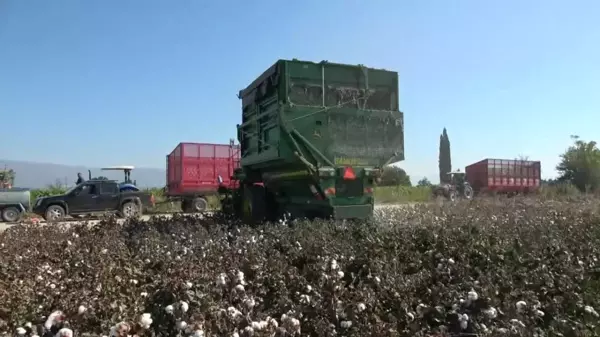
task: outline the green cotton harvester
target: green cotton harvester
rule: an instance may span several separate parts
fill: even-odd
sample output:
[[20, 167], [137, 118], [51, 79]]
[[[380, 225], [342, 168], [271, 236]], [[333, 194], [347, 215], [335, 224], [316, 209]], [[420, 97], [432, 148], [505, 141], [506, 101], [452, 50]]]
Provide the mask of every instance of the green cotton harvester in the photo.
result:
[[240, 167], [234, 171], [233, 178], [238, 184], [220, 189], [225, 207], [251, 222], [275, 219], [284, 214], [289, 214], [293, 217], [349, 219], [363, 219], [372, 216], [374, 205], [373, 187], [384, 165], [404, 160], [404, 131], [403, 114], [399, 109], [397, 72], [370, 68], [360, 65], [351, 65], [322, 62], [318, 63], [295, 60], [278, 61], [238, 94], [242, 104], [242, 120], [236, 129], [241, 152]]

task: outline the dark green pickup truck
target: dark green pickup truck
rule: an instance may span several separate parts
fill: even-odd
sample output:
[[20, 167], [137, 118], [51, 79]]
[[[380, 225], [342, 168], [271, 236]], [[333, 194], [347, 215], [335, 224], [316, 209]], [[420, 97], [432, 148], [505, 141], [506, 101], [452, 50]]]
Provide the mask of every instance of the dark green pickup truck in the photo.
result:
[[38, 198], [33, 205], [33, 212], [41, 216], [47, 221], [59, 221], [69, 215], [83, 215], [105, 213], [115, 213], [123, 217], [140, 217], [144, 210], [153, 206], [155, 201], [152, 194], [141, 191], [120, 191], [119, 185], [116, 181], [106, 180], [90, 180], [73, 187], [61, 195]]

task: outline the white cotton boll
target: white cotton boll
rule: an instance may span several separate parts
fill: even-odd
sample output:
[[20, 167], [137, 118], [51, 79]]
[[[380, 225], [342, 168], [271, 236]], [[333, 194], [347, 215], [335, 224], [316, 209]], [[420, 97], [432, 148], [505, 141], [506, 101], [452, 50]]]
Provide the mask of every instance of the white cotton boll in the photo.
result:
[[151, 325], [153, 322], [153, 320], [150, 313], [143, 313], [140, 317], [139, 322], [140, 326], [141, 326], [145, 329], [149, 329]]
[[545, 315], [546, 314], [542, 311], [538, 309], [535, 311], [535, 315], [539, 317], [544, 317]]
[[43, 281], [43, 277], [40, 275], [39, 274], [36, 278], [37, 281]]
[[183, 313], [186, 313], [189, 309], [189, 304], [187, 302], [183, 301], [180, 302], [180, 307]]
[[64, 318], [62, 311], [55, 311], [48, 317], [44, 325], [44, 327], [48, 330], [50, 330], [54, 324], [55, 325], [58, 322], [63, 320]]
[[169, 305], [165, 307], [165, 312], [169, 313], [167, 314], [172, 314], [174, 310], [174, 309], [173, 305]]
[[254, 329], [250, 326], [246, 326], [248, 327], [245, 327], [244, 331], [247, 337], [248, 336], [253, 336], [254, 334]]
[[508, 333], [508, 329], [504, 328], [499, 328], [495, 331], [497, 331], [502, 334], [506, 334]]
[[467, 314], [461, 314], [463, 315], [459, 315], [459, 320], [460, 326], [462, 330], [466, 330], [468, 326], [469, 320], [469, 318]]
[[271, 317], [268, 321], [269, 325], [275, 328], [278, 328], [279, 325], [276, 319], [272, 318]]
[[196, 330], [195, 330], [192, 335], [194, 337], [204, 337], [204, 331], [200, 329]]
[[344, 272], [342, 271], [338, 271], [337, 274], [338, 278], [340, 278], [340, 279], [344, 277]]
[[248, 309], [252, 309], [256, 304], [255, 300], [252, 298], [248, 298], [244, 300], [244, 304]]
[[227, 274], [221, 273], [218, 277], [216, 283], [217, 281], [217, 285], [221, 286], [225, 286], [227, 284], [226, 275]]
[[417, 306], [416, 310], [418, 315], [420, 316], [424, 313], [423, 312], [427, 307], [428, 306], [422, 303], [421, 303]]
[[311, 285], [307, 285], [306, 288], [306, 289], [308, 293], [312, 292], [313, 289]]
[[449, 257], [448, 262], [449, 264], [453, 265], [455, 263], [454, 259], [450, 258]]
[[260, 323], [255, 321], [253, 321], [252, 323], [251, 321], [251, 326], [253, 330], [257, 331], [258, 329], [258, 331], [262, 329], [262, 327]]
[[32, 323], [31, 322], [27, 322], [24, 326], [27, 328], [31, 329], [32, 327]]
[[56, 337], [73, 337], [73, 332], [71, 329], [65, 328], [61, 328], [56, 335]]
[[107, 254], [108, 253], [108, 249], [105, 248], [101, 250], [101, 254]]
[[516, 307], [518, 312], [522, 312], [525, 309], [527, 305], [525, 301], [520, 301], [516, 302]]
[[232, 337], [239, 337], [239, 334], [236, 332], [235, 331], [232, 335]]
[[588, 314], [590, 314], [596, 317], [598, 317], [600, 316], [596, 310], [591, 306], [590, 307], [589, 305], [584, 307], [584, 311]]
[[374, 279], [376, 283], [380, 283], [380, 281], [381, 281], [379, 277], [376, 276]]
[[337, 261], [334, 259], [332, 259], [330, 264], [331, 270], [337, 270], [338, 266]]
[[366, 309], [366, 305], [363, 303], [359, 303], [357, 306], [358, 313], [359, 312], [361, 312], [365, 310]]
[[468, 292], [468, 297], [467, 297], [469, 301], [476, 301], [478, 298], [478, 294], [474, 289], [470, 289], [472, 290]]
[[184, 321], [178, 321], [176, 325], [179, 330], [183, 330], [187, 327], [187, 323]]
[[20, 327], [19, 327], [16, 329], [17, 335], [21, 336], [26, 334], [26, 330], [24, 328]]
[[52, 289], [55, 289], [56, 287], [57, 286], [53, 283], [48, 286]]
[[310, 296], [305, 294], [304, 294], [300, 296], [300, 301], [302, 304], [306, 304], [310, 303]]
[[236, 274], [236, 283], [242, 284], [246, 283], [244, 281], [244, 273], [242, 271], [238, 271]]
[[244, 292], [245, 290], [244, 286], [242, 284], [238, 284], [237, 286], [236, 284], [235, 290], [239, 292]]
[[85, 306], [81, 305], [78, 308], [78, 314], [80, 314], [80, 315], [86, 312], [87, 310], [87, 308]]
[[191, 289], [193, 287], [193, 283], [188, 281], [188, 282], [185, 283], [185, 287], [188, 289]]
[[346, 329], [350, 328], [352, 325], [352, 321], [341, 321], [340, 323], [340, 327]]
[[490, 307], [490, 308], [483, 310], [483, 312], [488, 318], [493, 319], [497, 317], [497, 311], [494, 307]]
[[147, 297], [148, 295], [148, 293], [147, 292], [144, 292], [140, 293], [140, 296], [143, 297]]
[[131, 283], [135, 285], [139, 284], [137, 283], [139, 282], [135, 279], [131, 279], [130, 282]]
[[518, 326], [523, 328], [527, 326], [521, 321], [517, 319], [511, 319], [510, 322], [514, 325], [518, 325]]

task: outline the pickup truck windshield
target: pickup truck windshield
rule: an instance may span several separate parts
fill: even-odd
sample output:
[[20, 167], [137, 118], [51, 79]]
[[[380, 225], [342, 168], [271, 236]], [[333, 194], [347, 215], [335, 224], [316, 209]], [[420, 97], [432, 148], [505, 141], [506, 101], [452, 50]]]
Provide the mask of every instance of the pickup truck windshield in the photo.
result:
[[71, 193], [80, 185], [76, 185], [71, 187], [64, 193], [66, 195]]

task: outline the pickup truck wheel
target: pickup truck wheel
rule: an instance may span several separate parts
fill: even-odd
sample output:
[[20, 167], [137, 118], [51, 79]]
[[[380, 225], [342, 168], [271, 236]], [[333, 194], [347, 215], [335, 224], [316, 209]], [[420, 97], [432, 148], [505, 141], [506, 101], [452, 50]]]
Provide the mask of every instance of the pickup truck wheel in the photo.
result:
[[192, 203], [192, 208], [193, 212], [202, 212], [206, 210], [208, 206], [208, 203], [206, 199], [199, 197], [198, 197], [194, 199]]
[[15, 207], [7, 207], [2, 210], [2, 219], [6, 222], [16, 222], [20, 220], [21, 214], [17, 208]]
[[58, 221], [62, 220], [65, 216], [65, 212], [66, 213], [64, 208], [58, 205], [50, 205], [46, 210], [45, 215], [44, 217], [46, 221], [51, 222]]
[[121, 213], [123, 217], [127, 218], [131, 218], [138, 217], [140, 212], [139, 211], [139, 207], [133, 202], [127, 202], [122, 205], [121, 209]]

